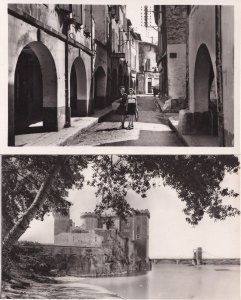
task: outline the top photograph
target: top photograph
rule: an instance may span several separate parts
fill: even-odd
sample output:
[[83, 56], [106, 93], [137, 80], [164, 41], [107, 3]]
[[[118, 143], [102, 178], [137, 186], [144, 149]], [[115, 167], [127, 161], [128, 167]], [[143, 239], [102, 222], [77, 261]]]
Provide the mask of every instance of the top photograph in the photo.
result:
[[134, 2], [126, 5], [34, 4], [8, 4], [8, 146], [26, 147], [31, 146], [125, 146], [190, 147], [234, 147], [237, 138], [234, 134], [234, 94], [234, 5], [141, 5]]

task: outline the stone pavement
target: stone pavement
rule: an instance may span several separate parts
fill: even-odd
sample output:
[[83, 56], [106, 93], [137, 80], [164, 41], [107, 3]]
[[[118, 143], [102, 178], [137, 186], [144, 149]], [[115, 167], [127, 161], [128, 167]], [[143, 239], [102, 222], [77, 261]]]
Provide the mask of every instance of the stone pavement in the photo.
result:
[[190, 135], [183, 135], [179, 132], [178, 128], [179, 118], [178, 114], [177, 114], [170, 116], [168, 119], [170, 127], [173, 129], [186, 146], [197, 147], [219, 147], [219, 143], [218, 138], [217, 136], [205, 135], [200, 135], [196, 134]]
[[15, 145], [18, 146], [62, 146], [66, 145], [69, 141], [74, 139], [76, 135], [77, 135], [98, 123], [101, 119], [107, 115], [112, 112], [112, 106], [107, 107], [98, 111], [91, 116], [87, 117], [77, 117], [71, 118], [71, 127], [67, 128], [64, 128], [57, 132], [51, 132], [33, 133], [17, 135], [15, 137]]
[[[156, 98], [152, 96], [138, 96], [139, 120], [134, 123], [134, 129], [130, 130], [120, 129], [120, 116], [114, 113], [114, 112], [110, 114], [99, 123], [77, 136], [66, 145], [84, 146], [88, 145], [97, 146], [170, 146], [185, 146], [182, 142], [170, 128], [167, 123], [167, 120], [163, 119], [163, 115], [160, 111]], [[126, 121], [125, 126], [127, 127], [128, 123]]]

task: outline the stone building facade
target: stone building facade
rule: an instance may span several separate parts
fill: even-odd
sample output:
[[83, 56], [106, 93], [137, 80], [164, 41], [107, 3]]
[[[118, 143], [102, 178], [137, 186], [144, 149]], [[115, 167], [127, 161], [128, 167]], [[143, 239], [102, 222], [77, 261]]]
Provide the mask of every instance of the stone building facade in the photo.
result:
[[187, 7], [184, 5], [164, 5], [160, 6], [156, 5], [154, 9], [155, 13], [155, 21], [159, 28], [158, 35], [158, 54], [157, 59], [158, 69], [160, 73], [160, 94], [163, 96], [169, 96], [171, 99], [186, 98], [186, 48], [187, 26]]
[[179, 118], [179, 131], [183, 134], [193, 134], [206, 135], [212, 137], [221, 146], [234, 146], [234, 6], [197, 5], [189, 6], [180, 5], [168, 6], [154, 6], [154, 12], [156, 24], [159, 28], [159, 50], [158, 65], [160, 73], [160, 86], [161, 94], [174, 98], [179, 97], [187, 99], [188, 104], [186, 109], [180, 111]]
[[189, 118], [188, 127], [182, 127], [183, 130], [200, 132], [218, 137], [220, 146], [233, 146], [234, 142], [234, 6], [193, 6], [189, 8], [189, 14], [188, 21], [189, 25], [188, 46], [188, 65], [189, 79], [188, 83], [189, 101], [189, 110], [182, 116]]
[[159, 83], [159, 74], [157, 70], [157, 46], [154, 44], [147, 42], [142, 42], [144, 41], [140, 42], [139, 43], [139, 71], [137, 75], [138, 80], [137, 89], [137, 93], [140, 94], [152, 94], [153, 92], [153, 86], [158, 87]]
[[92, 18], [88, 6], [76, 5], [30, 4], [9, 4], [8, 10], [9, 30], [9, 105], [9, 144], [14, 144], [14, 134], [30, 131], [33, 124], [42, 127], [44, 131], [55, 131], [60, 129], [70, 122], [70, 106], [76, 115], [83, 116], [88, 114], [91, 101], [92, 101], [91, 84], [92, 71], [91, 66], [93, 54], [90, 36], [92, 28]]
[[[128, 63], [128, 67], [130, 75], [130, 82], [129, 86], [135, 90], [136, 93], [137, 85], [137, 73], [139, 69], [139, 44], [141, 40], [141, 36], [132, 29], [130, 29], [129, 37], [129, 41], [128, 46], [129, 47], [128, 52], [129, 54], [127, 58]], [[129, 23], [130, 25], [130, 20]]]
[[70, 126], [72, 117], [84, 117], [90, 115], [97, 109], [103, 108], [119, 97], [119, 87], [122, 83], [128, 88], [130, 84], [130, 76], [131, 68], [129, 59], [133, 56], [133, 47], [129, 47], [131, 26], [126, 17], [126, 5], [88, 5], [66, 4], [9, 4], [8, 9], [8, 55], [9, 77], [8, 89], [9, 93], [8, 108], [8, 145], [15, 145], [15, 135], [36, 132], [57, 131]]
[[[84, 223], [81, 227], [76, 227], [70, 219], [69, 215], [64, 216], [59, 214], [54, 214], [55, 221], [54, 226], [54, 244], [59, 247], [65, 247], [69, 248], [74, 247], [79, 247], [81, 254], [85, 248], [94, 255], [92, 259], [99, 263], [93, 263], [91, 274], [101, 274], [105, 268], [107, 273], [101, 275], [107, 275], [114, 272], [125, 274], [138, 271], [149, 270], [149, 222], [150, 214], [148, 210], [135, 211], [137, 212], [133, 216], [127, 217], [127, 220], [122, 220], [116, 216], [107, 216], [113, 220], [111, 227], [107, 229], [104, 219], [107, 217], [100, 217], [93, 213], [84, 213], [81, 217]], [[78, 270], [80, 276], [82, 271], [86, 274], [84, 270]]]

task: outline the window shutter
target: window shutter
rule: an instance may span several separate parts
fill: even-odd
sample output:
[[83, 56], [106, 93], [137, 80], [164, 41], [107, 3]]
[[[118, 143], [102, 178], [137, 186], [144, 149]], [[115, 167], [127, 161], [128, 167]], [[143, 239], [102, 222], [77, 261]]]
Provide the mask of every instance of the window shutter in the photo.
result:
[[68, 12], [70, 12], [71, 11], [70, 6], [69, 4], [58, 4], [58, 8], [61, 10]]
[[117, 5], [116, 8], [116, 17], [115, 18], [118, 23], [120, 17], [119, 12], [119, 5]]
[[83, 10], [82, 5], [76, 5], [72, 4], [72, 10], [73, 18], [76, 22], [78, 24], [82, 25], [83, 23]]
[[85, 32], [90, 33], [91, 33], [92, 15], [91, 17], [90, 5], [85, 5], [85, 26], [84, 28]]

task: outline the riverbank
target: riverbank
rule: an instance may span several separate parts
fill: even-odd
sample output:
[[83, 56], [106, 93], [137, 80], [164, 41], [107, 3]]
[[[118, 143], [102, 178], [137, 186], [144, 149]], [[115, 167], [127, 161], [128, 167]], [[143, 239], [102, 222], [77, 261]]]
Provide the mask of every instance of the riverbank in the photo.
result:
[[110, 291], [105, 288], [95, 285], [82, 282], [85, 279], [79, 278], [65, 276], [67, 277], [59, 277], [57, 281], [53, 278], [46, 277], [44, 283], [39, 282], [25, 279], [20, 283], [19, 280], [12, 280], [12, 282], [3, 282], [1, 299], [6, 299], [70, 299], [113, 299], [120, 298], [118, 295]]

